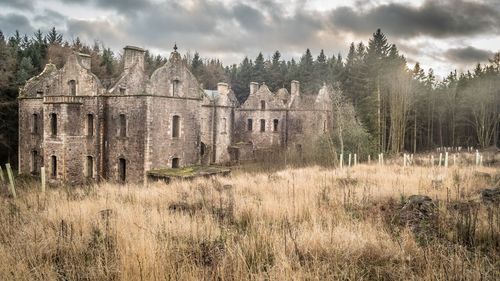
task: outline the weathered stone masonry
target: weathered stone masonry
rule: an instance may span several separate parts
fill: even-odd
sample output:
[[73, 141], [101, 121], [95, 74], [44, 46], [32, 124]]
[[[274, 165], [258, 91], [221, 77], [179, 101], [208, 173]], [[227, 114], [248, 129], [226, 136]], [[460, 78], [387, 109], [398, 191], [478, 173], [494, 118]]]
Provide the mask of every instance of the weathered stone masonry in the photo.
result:
[[69, 56], [65, 65], [60, 69], [49, 63], [41, 74], [30, 79], [20, 91], [19, 102], [19, 172], [27, 174], [38, 174], [42, 165], [46, 167], [47, 178], [51, 181], [78, 184], [99, 180], [139, 182], [146, 180], [147, 171], [160, 168], [218, 164], [239, 160], [252, 159], [254, 151], [267, 148], [294, 149], [310, 144], [318, 137], [330, 130], [331, 115], [328, 89], [324, 86], [316, 96], [301, 95], [299, 81], [292, 81], [291, 94], [284, 88], [272, 93], [266, 85], [251, 82], [249, 98], [240, 106], [228, 84], [219, 82], [217, 90], [204, 90], [182, 61], [180, 54], [175, 50], [171, 54], [167, 63], [148, 77], [144, 70], [144, 50], [127, 45], [124, 49], [124, 70], [111, 88], [105, 89], [97, 78], [90, 70], [90, 56], [74, 52]]

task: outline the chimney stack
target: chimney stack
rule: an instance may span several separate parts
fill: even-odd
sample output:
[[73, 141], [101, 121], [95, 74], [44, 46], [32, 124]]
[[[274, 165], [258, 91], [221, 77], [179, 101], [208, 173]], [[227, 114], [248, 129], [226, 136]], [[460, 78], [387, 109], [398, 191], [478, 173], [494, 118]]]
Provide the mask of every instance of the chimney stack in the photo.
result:
[[295, 96], [300, 96], [300, 82], [296, 80], [292, 80], [291, 83], [291, 95], [293, 96], [297, 95]]
[[250, 95], [254, 94], [258, 89], [259, 88], [259, 84], [256, 82], [250, 82]]
[[227, 94], [229, 89], [228, 84], [226, 83], [221, 82], [217, 84], [217, 90], [219, 94]]
[[82, 65], [85, 69], [90, 70], [91, 68], [91, 56], [87, 54], [82, 53], [78, 53], [78, 58], [81, 66]]
[[133, 66], [136, 62], [140, 68], [140, 69], [144, 69], [144, 58], [145, 50], [141, 48], [133, 46], [127, 46], [125, 47], [124, 48], [124, 53], [123, 57], [124, 63], [124, 70], [126, 70]]

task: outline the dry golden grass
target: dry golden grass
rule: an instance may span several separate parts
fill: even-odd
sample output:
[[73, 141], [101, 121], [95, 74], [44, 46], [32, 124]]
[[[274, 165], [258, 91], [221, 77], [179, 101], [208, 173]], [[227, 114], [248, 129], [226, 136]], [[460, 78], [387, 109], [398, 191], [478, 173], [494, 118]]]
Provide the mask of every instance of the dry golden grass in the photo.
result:
[[[500, 279], [499, 238], [500, 223], [498, 206], [489, 207], [479, 204], [477, 214], [454, 211], [454, 203], [477, 199], [479, 189], [491, 186], [490, 180], [479, 176], [473, 167], [442, 168], [360, 165], [353, 168], [340, 170], [315, 167], [288, 169], [274, 173], [247, 173], [239, 170], [230, 177], [179, 182], [169, 184], [153, 183], [148, 187], [105, 184], [86, 188], [50, 188], [44, 196], [34, 186], [21, 188], [17, 201], [4, 195], [0, 198], [0, 280], [186, 280], [214, 279], [225, 280], [295, 280], [310, 279], [375, 280], [496, 280]], [[406, 198], [413, 194], [427, 194], [438, 204], [439, 216], [435, 233], [418, 236], [396, 219]], [[473, 227], [472, 240], [461, 232], [465, 227]], [[497, 169], [482, 167], [481, 172], [493, 174], [498, 173]]]

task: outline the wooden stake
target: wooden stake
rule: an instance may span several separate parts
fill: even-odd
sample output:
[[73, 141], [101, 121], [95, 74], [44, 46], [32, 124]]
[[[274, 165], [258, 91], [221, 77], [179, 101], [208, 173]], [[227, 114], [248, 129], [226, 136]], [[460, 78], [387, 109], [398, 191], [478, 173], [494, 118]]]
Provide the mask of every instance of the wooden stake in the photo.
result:
[[445, 168], [448, 168], [448, 152], [446, 152], [445, 155]]
[[440, 153], [439, 156], [439, 161], [438, 166], [441, 166], [442, 164], [442, 153]]
[[348, 166], [351, 167], [351, 154], [349, 154], [348, 159]]
[[357, 155], [355, 152], [354, 157], [354, 166], [358, 165], [357, 164]]
[[370, 166], [371, 160], [371, 155], [368, 155], [368, 163]]
[[342, 170], [343, 166], [343, 154], [340, 154], [340, 167]]
[[9, 162], [5, 165], [6, 167], [7, 173], [9, 180], [11, 192], [15, 200], [17, 197], [15, 190], [15, 185], [12, 170]]

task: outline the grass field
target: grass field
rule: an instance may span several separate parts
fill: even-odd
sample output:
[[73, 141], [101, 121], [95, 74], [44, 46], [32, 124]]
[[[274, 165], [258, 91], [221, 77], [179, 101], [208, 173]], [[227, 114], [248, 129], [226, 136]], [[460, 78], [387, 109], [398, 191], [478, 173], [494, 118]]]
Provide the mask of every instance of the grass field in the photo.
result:
[[[18, 188], [18, 199], [8, 198], [5, 188], [0, 199], [0, 280], [248, 280], [319, 280], [500, 280], [500, 213], [498, 203], [484, 204], [480, 199], [479, 190], [494, 186], [499, 173], [497, 168], [454, 167], [450, 168], [359, 165], [353, 168], [331, 169], [318, 167], [290, 168], [273, 173], [236, 171], [229, 177], [173, 182], [169, 185], [154, 183], [148, 187], [105, 184], [83, 188], [51, 188], [43, 195], [36, 184], [25, 184]], [[407, 205], [411, 194], [428, 195], [433, 203], [411, 209]]]

